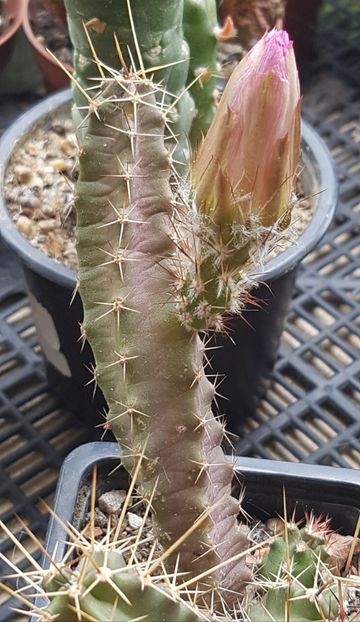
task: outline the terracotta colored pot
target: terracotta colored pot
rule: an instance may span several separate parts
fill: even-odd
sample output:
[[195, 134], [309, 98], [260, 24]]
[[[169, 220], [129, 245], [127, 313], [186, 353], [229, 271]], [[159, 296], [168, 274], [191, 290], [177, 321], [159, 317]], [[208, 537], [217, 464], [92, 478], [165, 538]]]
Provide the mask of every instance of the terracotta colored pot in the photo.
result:
[[[46, 50], [44, 46], [39, 41], [32, 30], [31, 21], [40, 0], [24, 0], [25, 6], [24, 12], [23, 27], [25, 34], [33, 49], [36, 61], [43, 78], [44, 84], [48, 92], [53, 92], [64, 88], [69, 85], [70, 80], [68, 76], [61, 67]], [[74, 71], [70, 65], [65, 64], [64, 67], [70, 72]]]
[[[284, 0], [285, 8], [284, 29], [288, 31], [292, 40], [294, 41], [294, 48], [300, 75], [302, 82], [308, 77], [309, 70], [311, 67], [311, 62], [316, 52], [316, 36], [318, 19], [323, 0]], [[227, 15], [231, 15], [235, 24], [239, 27], [240, 23], [239, 16], [240, 6], [245, 6], [244, 0], [217, 0], [218, 14], [220, 21], [223, 23]], [[264, 31], [266, 23], [257, 22], [255, 18], [248, 23], [249, 28], [249, 32], [244, 31], [243, 33], [238, 35], [238, 39], [246, 49], [258, 38], [261, 36]], [[263, 0], [258, 1], [259, 6], [264, 7], [264, 18], [267, 14], [265, 10], [267, 3]], [[276, 24], [270, 21], [267, 26], [271, 27]]]
[[24, 0], [8, 0], [5, 2], [4, 13], [9, 21], [9, 26], [5, 33], [0, 36], [0, 69], [2, 69], [6, 64], [10, 56], [15, 40], [15, 36], [21, 25], [23, 19], [24, 7]]

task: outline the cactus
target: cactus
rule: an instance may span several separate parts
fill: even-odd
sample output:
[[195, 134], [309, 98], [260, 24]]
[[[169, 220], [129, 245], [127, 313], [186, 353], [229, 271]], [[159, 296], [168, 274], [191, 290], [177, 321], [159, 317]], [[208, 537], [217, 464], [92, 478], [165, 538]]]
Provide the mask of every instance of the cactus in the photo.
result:
[[[205, 376], [203, 366], [205, 346], [197, 334], [200, 329], [221, 329], [223, 312], [234, 307], [244, 281], [240, 276], [266, 227], [273, 226], [284, 210], [284, 197], [281, 191], [278, 210], [274, 209], [273, 185], [271, 189], [271, 214], [262, 226], [258, 213], [250, 215], [251, 202], [246, 201], [242, 218], [237, 198], [231, 210], [231, 197], [240, 193], [239, 180], [231, 178], [223, 211], [219, 201], [208, 201], [203, 181], [209, 165], [207, 156], [217, 144], [214, 135], [224, 132], [224, 123], [221, 115], [209, 132], [197, 156], [192, 188], [178, 182], [164, 138], [169, 106], [162, 96], [162, 87], [131, 71], [126, 70], [104, 80], [104, 86], [97, 95], [88, 91], [87, 127], [81, 138], [80, 171], [75, 198], [80, 291], [84, 307], [83, 337], [90, 341], [96, 360], [94, 379], [101, 387], [109, 406], [108, 423], [123, 449], [125, 467], [136, 477], [138, 491], [144, 499], [151, 500], [155, 533], [164, 549], [180, 541], [175, 554], [167, 557], [169, 573], [176, 567], [186, 573], [188, 584], [207, 594], [205, 598], [218, 611], [238, 598], [250, 576], [245, 564], [246, 536], [237, 523], [238, 503], [231, 495], [232, 467], [222, 453], [223, 426], [212, 414], [211, 405], [216, 389]], [[279, 89], [284, 82], [292, 94], [283, 101], [290, 110], [278, 123], [282, 133], [278, 138], [274, 114], [275, 158], [274, 183], [279, 183], [278, 141], [295, 149], [298, 142], [294, 138], [298, 93], [297, 80], [287, 81], [289, 55], [292, 49], [285, 35], [268, 35], [251, 59], [245, 74], [256, 68], [261, 59], [274, 62], [275, 72], [266, 65], [259, 78], [263, 100], [259, 110], [265, 117], [272, 112], [272, 101], [267, 92], [269, 88]], [[236, 108], [243, 82], [239, 79], [229, 85], [230, 101], [235, 119], [243, 111]], [[236, 141], [243, 129], [228, 126]], [[237, 171], [241, 179], [248, 176], [245, 171]], [[285, 188], [290, 189], [287, 177], [283, 180]], [[138, 469], [139, 454], [144, 456]], [[249, 152], [249, 144], [244, 143], [245, 152]]]
[[195, 102], [196, 112], [192, 125], [190, 138], [195, 146], [207, 131], [210, 125], [214, 115], [217, 95], [216, 86], [217, 28], [216, 6], [214, 0], [184, 0], [184, 35], [190, 49], [190, 64], [188, 78], [188, 84], [194, 84], [189, 90]]
[[[128, 534], [126, 516], [132, 501], [133, 481], [123, 503], [116, 530], [112, 529], [111, 516], [102, 535], [95, 539], [96, 519], [95, 502], [96, 476], [95, 470], [92, 486], [89, 521], [81, 533], [73, 527], [62, 525], [66, 533], [67, 549], [64, 558], [60, 561], [49, 559], [49, 567], [42, 569], [30, 553], [26, 555], [33, 569], [25, 574], [10, 561], [9, 565], [15, 573], [11, 576], [24, 583], [17, 592], [6, 584], [0, 583], [0, 592], [10, 594], [19, 599], [22, 605], [26, 605], [32, 619], [47, 622], [58, 620], [60, 622], [147, 622], [225, 622], [225, 618], [216, 616], [203, 602], [201, 591], [194, 591], [182, 585], [187, 579], [175, 570], [172, 576], [166, 573], [163, 563], [168, 551], [160, 556], [156, 543], [149, 540], [147, 523], [151, 505], [147, 504], [141, 523], [136, 530]], [[0, 526], [19, 549], [23, 550], [23, 545], [0, 520]], [[24, 522], [21, 527], [36, 541], [36, 536], [30, 533]], [[40, 599], [49, 601], [45, 608]]]
[[[238, 524], [239, 502], [230, 494], [233, 470], [221, 447], [225, 429], [210, 409], [218, 387], [206, 378], [203, 362], [207, 347], [198, 335], [200, 330], [223, 330], [225, 311], [238, 309], [247, 288], [246, 271], [263, 257], [263, 237], [273, 231], [292, 203], [299, 142], [299, 90], [291, 45], [285, 33], [268, 33], [240, 67], [225, 91], [220, 109], [195, 159], [189, 183], [179, 178], [167, 146], [165, 132], [178, 92], [170, 102], [168, 88], [125, 66], [121, 72], [107, 71], [99, 88], [81, 92], [87, 101], [87, 109], [82, 111], [86, 123], [81, 129], [80, 170], [75, 195], [80, 292], [84, 308], [83, 339], [88, 339], [97, 362], [93, 380], [99, 384], [110, 407], [106, 426], [111, 428], [123, 450], [122, 462], [135, 481], [139, 495], [151, 506], [155, 537], [167, 553], [164, 562], [177, 587], [200, 600], [212, 616], [228, 613], [244, 591], [251, 574], [246, 566], [247, 534]], [[262, 149], [257, 146], [259, 178], [254, 185], [254, 142], [246, 132], [247, 117], [256, 114], [253, 127], [266, 129], [275, 140], [261, 138]], [[93, 602], [92, 577], [84, 567], [77, 575], [90, 581], [81, 598]], [[80, 81], [89, 77], [90, 62], [88, 58], [77, 69]], [[77, 0], [69, 8], [72, 27], [81, 31], [72, 11], [82, 3]], [[122, 581], [132, 584], [133, 574], [119, 578], [122, 601]], [[55, 608], [69, 601], [56, 598]], [[149, 586], [149, 603], [155, 594]], [[126, 606], [122, 603], [122, 614], [126, 620]], [[162, 608], [166, 599], [158, 597]]]
[[[231, 496], [232, 468], [222, 453], [223, 426], [212, 416], [211, 405], [216, 389], [205, 376], [203, 366], [204, 346], [197, 333], [201, 329], [216, 329], [222, 326], [222, 313], [236, 304], [235, 300], [241, 289], [235, 287], [238, 277], [264, 228], [246, 212], [243, 220], [236, 219], [227, 204], [223, 218], [215, 217], [207, 210], [194, 211], [197, 192], [178, 183], [163, 140], [168, 107], [158, 105], [160, 87], [138, 75], [127, 71], [105, 82], [104, 92], [93, 98], [88, 110], [88, 124], [80, 156], [80, 173], [76, 191], [77, 229], [80, 292], [84, 307], [83, 337], [90, 341], [96, 360], [95, 380], [99, 384], [109, 405], [108, 424], [124, 449], [124, 464], [132, 474], [137, 456], [144, 451], [144, 459], [137, 475], [137, 488], [145, 499], [152, 496], [153, 518], [157, 536], [164, 547], [178, 540], [204, 513], [207, 519], [186, 538], [179, 549], [179, 568], [190, 577], [206, 577], [200, 584], [201, 589], [222, 590], [222, 598], [231, 602], [243, 588], [249, 575], [242, 555], [247, 541], [237, 524], [238, 504]], [[280, 55], [276, 71], [286, 71], [291, 47], [285, 34], [267, 36], [257, 56]], [[291, 95], [286, 101], [292, 112], [279, 121], [283, 146], [295, 142], [291, 132], [296, 118], [298, 86], [295, 80], [289, 82]], [[216, 122], [199, 153], [198, 175], [201, 180], [204, 157], [215, 142]], [[272, 220], [265, 224], [273, 226], [283, 211], [283, 196], [281, 192], [279, 211], [271, 210]], [[285, 81], [281, 73], [270, 85], [276, 89]], [[240, 84], [229, 84], [230, 91], [237, 100]], [[261, 82], [263, 90], [269, 83], [269, 73], [265, 70]], [[279, 162], [276, 155], [275, 166], [278, 181]], [[251, 66], [259, 61], [256, 57], [249, 60]], [[262, 110], [267, 99], [265, 89]], [[198, 304], [198, 292], [204, 294]]]
[[[110, 427], [130, 456], [124, 459], [124, 465], [132, 471], [135, 457], [143, 450], [146, 456], [138, 476], [138, 487], [144, 497], [149, 498], [156, 486], [156, 491], [152, 502], [157, 533], [162, 545], [175, 541], [212, 505], [216, 506], [199, 532], [190, 535], [180, 549], [182, 570], [193, 572], [195, 559], [197, 575], [247, 544], [235, 523], [239, 505], [230, 496], [232, 469], [220, 450], [223, 426], [212, 417], [211, 405], [215, 389], [205, 377], [202, 367], [203, 346], [200, 339], [180, 323], [173, 295], [178, 283], [181, 258], [172, 237], [175, 225], [174, 202], [169, 181], [171, 170], [163, 139], [164, 126], [163, 113], [155, 104], [154, 85], [134, 76], [111, 84], [96, 105], [96, 113], [91, 113], [80, 159], [80, 172], [76, 198], [80, 293], [84, 304], [83, 334], [90, 340], [96, 359], [96, 378], [108, 402]], [[229, 581], [240, 573], [247, 575], [241, 560], [236, 569], [228, 566]], [[134, 112], [129, 111], [129, 93], [133, 99]], [[133, 126], [128, 119], [136, 120], [136, 132], [131, 132]], [[126, 176], [132, 156], [134, 164]], [[123, 130], [114, 133], [114, 126]]]
[[[69, 30], [74, 50], [75, 81], [82, 88], [74, 87], [75, 115], [75, 122], [78, 127], [85, 116], [82, 108], [86, 103], [82, 89], [94, 88], [94, 80], [98, 80], [103, 73], [102, 64], [118, 70], [123, 60], [129, 67], [134, 65], [151, 73], [154, 69], [156, 81], [163, 84], [172, 95], [179, 98], [173, 108], [169, 122], [171, 121], [170, 133], [177, 137], [176, 153], [174, 159], [184, 163], [189, 159], [188, 137], [194, 116], [196, 125], [193, 131], [198, 135], [199, 129], [205, 130], [211, 120], [214, 110], [213, 94], [214, 86], [213, 79], [208, 75], [215, 69], [216, 47], [215, 35], [210, 31], [216, 27], [215, 0], [206, 0], [206, 4], [197, 10], [197, 21], [198, 29], [195, 40], [192, 26], [189, 22], [193, 15], [186, 11], [186, 32], [191, 42], [191, 52], [197, 54], [201, 51], [199, 59], [191, 58], [189, 75], [189, 48], [183, 33], [183, 0], [154, 0], [145, 8], [142, 0], [123, 0], [100, 3], [95, 0], [66, 0], [65, 4], [68, 15]], [[197, 112], [195, 115], [193, 99], [189, 92], [184, 92], [184, 87], [193, 77], [195, 69], [199, 63], [208, 67], [206, 78], [208, 82], [203, 90], [199, 85], [191, 87], [196, 100]], [[99, 62], [95, 64], [93, 53], [95, 48]], [[201, 26], [206, 19], [207, 28]], [[165, 101], [169, 97], [165, 93]], [[114, 37], [119, 44], [115, 44]]]
[[281, 622], [287, 620], [294, 622], [321, 622], [325, 620], [337, 620], [340, 612], [341, 595], [337, 586], [326, 563], [329, 556], [325, 547], [325, 532], [319, 528], [319, 521], [310, 521], [308, 525], [300, 529], [293, 523], [285, 524], [284, 534], [276, 539], [270, 547], [270, 551], [259, 568], [258, 577], [261, 588], [265, 593], [261, 598], [260, 602], [250, 607], [247, 613], [249, 622]]
[[[115, 549], [110, 551], [107, 545], [95, 544], [91, 553], [85, 551], [75, 571], [68, 566], [62, 569], [62, 573], [43, 583], [44, 591], [55, 594], [45, 613], [51, 616], [60, 616], [61, 622], [76, 622], [88, 620], [102, 622], [109, 620], [124, 622], [135, 620], [147, 620], [151, 611], [152, 620], [187, 622], [202, 622], [209, 619], [207, 615], [188, 603], [162, 581], [146, 576], [146, 567], [128, 567], [120, 551]], [[79, 599], [77, 604], [74, 587], [78, 584], [79, 574], [81, 578], [79, 589]], [[86, 591], [86, 597], [80, 597]]]

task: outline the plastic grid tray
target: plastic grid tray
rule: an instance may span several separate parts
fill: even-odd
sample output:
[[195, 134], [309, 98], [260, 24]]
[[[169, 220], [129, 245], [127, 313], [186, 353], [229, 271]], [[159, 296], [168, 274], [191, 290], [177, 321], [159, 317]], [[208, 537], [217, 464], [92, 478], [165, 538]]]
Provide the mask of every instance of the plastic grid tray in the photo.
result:
[[[339, 209], [333, 227], [319, 248], [308, 257], [302, 268], [284, 332], [279, 357], [266, 394], [259, 404], [255, 417], [244, 423], [244, 434], [237, 444], [237, 451], [243, 455], [360, 468], [360, 261], [360, 175], [360, 125], [358, 116], [360, 93], [360, 14], [352, 14], [344, 0], [331, 0], [333, 13], [323, 17], [318, 45], [321, 49], [314, 70], [316, 81], [309, 89], [304, 102], [304, 115], [316, 126], [328, 145], [336, 162], [341, 183]], [[41, 553], [21, 529], [16, 519], [18, 514], [41, 539], [44, 535], [47, 517], [39, 503], [40, 497], [50, 503], [60, 465], [65, 455], [75, 446], [90, 439], [91, 434], [60, 406], [47, 387], [38, 344], [20, 268], [10, 252], [0, 248], [0, 517], [38, 560]], [[36, 98], [12, 98], [0, 103], [0, 132]], [[27, 559], [14, 550], [10, 540], [0, 534], [0, 552], [25, 568]], [[7, 596], [0, 594], [0, 617], [4, 622], [17, 620]], [[331, 20], [336, 12], [336, 28]]]

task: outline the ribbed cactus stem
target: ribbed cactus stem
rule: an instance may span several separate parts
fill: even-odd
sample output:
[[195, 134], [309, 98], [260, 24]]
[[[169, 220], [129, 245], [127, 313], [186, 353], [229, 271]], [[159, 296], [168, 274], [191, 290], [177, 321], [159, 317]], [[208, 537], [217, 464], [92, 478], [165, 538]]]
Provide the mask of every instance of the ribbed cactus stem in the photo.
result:
[[[74, 50], [74, 76], [81, 89], [93, 89], [101, 77], [99, 66], [95, 61], [94, 52], [102, 65], [120, 71], [121, 61], [115, 41], [115, 37], [121, 49], [121, 55], [129, 68], [135, 65], [137, 69], [154, 70], [154, 81], [162, 84], [165, 89], [175, 97], [179, 98], [171, 116], [171, 131], [177, 138], [178, 144], [176, 158], [183, 162], [188, 160], [189, 154], [187, 136], [190, 130], [194, 112], [194, 105], [189, 92], [183, 92], [186, 84], [189, 66], [189, 48], [183, 36], [183, 0], [152, 0], [144, 3], [144, 0], [109, 0], [99, 2], [99, 0], [65, 0], [70, 36]], [[86, 116], [86, 111], [81, 107], [87, 104], [80, 89], [76, 85], [72, 91], [75, 104], [75, 122], [76, 128]], [[103, 66], [103, 73], [107, 73]]]
[[[80, 174], [77, 192], [79, 275], [80, 289], [85, 311], [84, 330], [94, 351], [97, 365], [95, 375], [110, 406], [109, 423], [125, 452], [125, 466], [132, 471], [140, 453], [144, 453], [138, 481], [141, 492], [147, 499], [155, 492], [152, 503], [156, 531], [162, 543], [167, 546], [177, 541], [205, 511], [207, 517], [180, 547], [180, 568], [194, 575], [208, 569], [242, 550], [247, 540], [237, 526], [238, 503], [230, 494], [232, 467], [225, 458], [220, 446], [223, 435], [222, 425], [213, 417], [211, 409], [214, 388], [204, 375], [202, 360], [204, 348], [199, 338], [180, 324], [173, 296], [178, 283], [180, 258], [173, 237], [174, 200], [171, 192], [169, 155], [164, 146], [164, 114], [156, 104], [153, 84], [136, 78], [119, 79], [105, 91], [103, 99], [89, 115], [89, 126], [80, 160]], [[205, 584], [235, 591], [247, 575], [243, 559], [209, 575]]]
[[243, 270], [249, 260], [249, 251], [263, 231], [256, 222], [245, 227], [241, 225], [231, 224], [218, 225], [209, 218], [204, 216], [199, 227], [199, 239], [194, 263], [189, 269], [181, 285], [180, 292], [181, 303], [179, 305], [180, 313], [185, 326], [194, 330], [222, 330], [223, 324], [223, 315], [229, 311], [238, 312], [243, 301], [241, 294], [245, 294], [246, 288], [243, 278]]
[[184, 0], [184, 35], [190, 49], [190, 68], [188, 78], [188, 84], [192, 84], [190, 91], [195, 103], [195, 115], [192, 125], [190, 137], [194, 146], [199, 142], [210, 126], [215, 112], [216, 98], [217, 40], [216, 35], [217, 25], [216, 0]]
[[66, 567], [61, 574], [44, 584], [44, 588], [52, 595], [50, 604], [46, 611], [61, 622], [77, 622], [81, 619], [96, 622], [130, 622], [136, 620], [150, 620], [149, 613], [151, 613], [151, 620], [170, 622], [203, 622], [209, 618], [184, 601], [168, 586], [156, 579], [150, 578], [144, 579], [145, 573], [143, 568], [128, 567], [119, 551], [106, 549], [97, 543], [82, 556], [79, 566], [75, 572]]
[[246, 619], [250, 622], [268, 622], [288, 620], [292, 622], [320, 622], [326, 620], [338, 620], [340, 608], [340, 594], [330, 570], [325, 563], [329, 557], [325, 545], [325, 538], [314, 530], [306, 528], [299, 529], [294, 523], [284, 524], [285, 533], [277, 537], [271, 546], [270, 551], [259, 568], [259, 576], [264, 594], [259, 603], [249, 606]]

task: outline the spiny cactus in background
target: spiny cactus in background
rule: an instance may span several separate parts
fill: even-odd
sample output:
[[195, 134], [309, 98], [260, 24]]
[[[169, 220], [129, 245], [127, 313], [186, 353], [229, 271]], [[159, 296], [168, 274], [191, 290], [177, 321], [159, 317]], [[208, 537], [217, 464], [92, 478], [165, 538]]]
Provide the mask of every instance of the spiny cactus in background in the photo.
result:
[[[172, 94], [174, 104], [168, 119], [170, 133], [176, 137], [178, 147], [174, 158], [186, 163], [189, 157], [188, 136], [194, 119], [193, 138], [197, 139], [201, 131], [206, 131], [214, 112], [214, 79], [212, 75], [215, 70], [216, 56], [216, 15], [215, 0], [186, 0], [185, 13], [183, 0], [154, 0], [144, 5], [143, 0], [111, 0], [100, 3], [96, 0], [65, 0], [70, 36], [74, 49], [75, 80], [84, 89], [94, 88], [104, 73], [100, 65], [94, 62], [94, 49], [98, 60], [108, 67], [119, 70], [123, 61], [129, 67], [145, 68], [148, 77], [152, 76], [154, 69], [154, 79], [163, 86], [162, 97], [169, 101], [168, 93]], [[87, 115], [83, 108], [87, 104], [81, 89], [74, 87], [75, 117], [76, 126]], [[188, 93], [184, 87], [194, 80], [195, 74], [199, 81], [199, 86], [193, 85]], [[114, 36], [118, 42], [120, 48], [114, 45]], [[194, 107], [193, 95], [196, 101], [196, 111]]]
[[184, 0], [184, 35], [190, 49], [190, 65], [187, 83], [192, 84], [190, 91], [195, 103], [196, 112], [192, 125], [190, 137], [193, 145], [197, 144], [208, 130], [214, 115], [217, 96], [216, 85], [217, 57], [217, 23], [216, 6], [214, 0]]
[[281, 622], [287, 620], [291, 622], [322, 622], [326, 620], [338, 620], [343, 606], [344, 593], [340, 592], [339, 585], [331, 572], [335, 570], [327, 565], [329, 557], [325, 544], [330, 532], [329, 523], [311, 518], [306, 526], [300, 529], [295, 523], [284, 523], [283, 535], [279, 535], [271, 545], [269, 551], [259, 569], [258, 574], [259, 588], [263, 594], [259, 603], [250, 607], [247, 613], [249, 622]]

